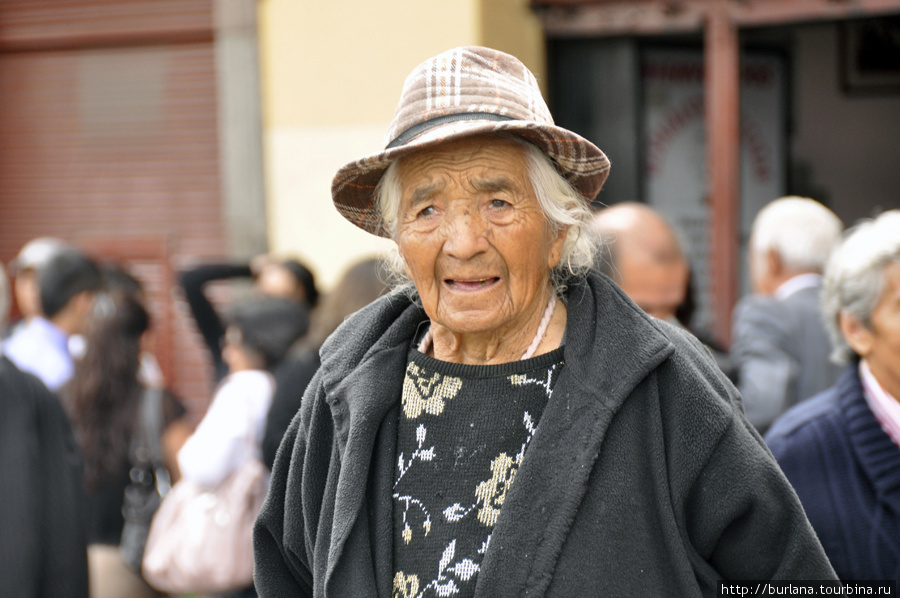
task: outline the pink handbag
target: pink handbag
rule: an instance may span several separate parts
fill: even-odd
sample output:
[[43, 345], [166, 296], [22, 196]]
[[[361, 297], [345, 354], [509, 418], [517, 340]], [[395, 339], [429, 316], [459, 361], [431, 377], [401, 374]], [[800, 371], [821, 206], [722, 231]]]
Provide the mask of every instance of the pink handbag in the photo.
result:
[[189, 480], [180, 480], [167, 494], [152, 520], [142, 563], [142, 573], [147, 582], [157, 590], [173, 593], [218, 593], [249, 587], [252, 582], [253, 561], [252, 548], [252, 527], [268, 490], [269, 471], [261, 461], [252, 457], [215, 489], [204, 488]]

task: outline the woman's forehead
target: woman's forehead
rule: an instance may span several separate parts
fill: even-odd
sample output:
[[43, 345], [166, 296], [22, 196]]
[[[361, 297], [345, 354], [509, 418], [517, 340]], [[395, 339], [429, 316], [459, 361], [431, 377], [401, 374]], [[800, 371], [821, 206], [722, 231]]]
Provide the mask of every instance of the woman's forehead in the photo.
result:
[[404, 196], [419, 200], [440, 192], [449, 184], [463, 184], [482, 192], [494, 192], [518, 189], [528, 179], [524, 150], [513, 142], [504, 139], [479, 137], [454, 141], [421, 151], [403, 158], [398, 165], [398, 176], [404, 191]]

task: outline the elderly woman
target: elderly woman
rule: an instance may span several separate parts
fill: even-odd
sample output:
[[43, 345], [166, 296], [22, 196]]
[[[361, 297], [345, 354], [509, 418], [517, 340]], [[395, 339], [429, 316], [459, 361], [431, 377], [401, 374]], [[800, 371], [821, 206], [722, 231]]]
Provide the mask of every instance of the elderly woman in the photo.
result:
[[900, 211], [892, 210], [857, 226], [835, 252], [826, 268], [823, 295], [824, 312], [834, 345], [834, 359], [849, 364], [834, 387], [786, 412], [766, 435], [770, 447], [797, 492], [836, 572], [844, 580], [900, 579], [900, 435], [900, 251]]
[[256, 581], [261, 596], [454, 596], [715, 595], [717, 579], [829, 578], [832, 572], [792, 490], [761, 441], [743, 417], [738, 395], [697, 341], [641, 312], [611, 281], [590, 270], [595, 244], [588, 232], [589, 204], [605, 181], [610, 163], [591, 142], [554, 125], [533, 76], [515, 57], [482, 47], [452, 49], [421, 64], [408, 78], [383, 151], [345, 166], [336, 174], [332, 196], [342, 214], [367, 231], [392, 238], [411, 286], [379, 299], [347, 320], [321, 348], [322, 364], [278, 453], [268, 500], [258, 520], [255, 537]]

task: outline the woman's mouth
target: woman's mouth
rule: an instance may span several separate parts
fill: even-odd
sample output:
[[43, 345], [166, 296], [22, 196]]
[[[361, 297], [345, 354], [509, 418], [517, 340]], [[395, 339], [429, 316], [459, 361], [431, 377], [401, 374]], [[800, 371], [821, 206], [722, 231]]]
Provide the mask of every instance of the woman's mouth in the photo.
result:
[[449, 286], [454, 289], [465, 291], [475, 291], [491, 287], [498, 283], [500, 279], [497, 277], [485, 277], [487, 278], [464, 279], [446, 279], [445, 283]]

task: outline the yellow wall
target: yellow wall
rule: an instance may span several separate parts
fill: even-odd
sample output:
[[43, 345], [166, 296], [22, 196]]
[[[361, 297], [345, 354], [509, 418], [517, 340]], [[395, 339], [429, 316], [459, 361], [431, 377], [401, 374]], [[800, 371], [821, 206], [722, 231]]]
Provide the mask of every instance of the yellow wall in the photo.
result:
[[545, 76], [546, 63], [543, 32], [538, 18], [530, 8], [528, 0], [481, 0], [479, 9], [480, 13], [479, 28], [479, 44], [498, 49], [514, 55], [522, 61], [536, 76], [546, 95]]
[[366, 234], [343, 219], [333, 207], [330, 194], [331, 177], [340, 166], [359, 157], [380, 150], [406, 75], [420, 62], [451, 47], [470, 44], [489, 45], [518, 55], [539, 77], [543, 67], [543, 49], [538, 24], [527, 8], [527, 0], [378, 0], [260, 0], [259, 22], [269, 243], [272, 252], [299, 256], [312, 266], [325, 289], [330, 287], [353, 260], [392, 249], [393, 243]]

